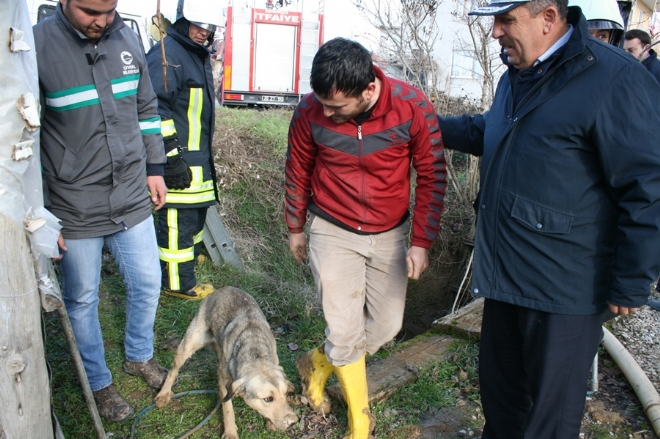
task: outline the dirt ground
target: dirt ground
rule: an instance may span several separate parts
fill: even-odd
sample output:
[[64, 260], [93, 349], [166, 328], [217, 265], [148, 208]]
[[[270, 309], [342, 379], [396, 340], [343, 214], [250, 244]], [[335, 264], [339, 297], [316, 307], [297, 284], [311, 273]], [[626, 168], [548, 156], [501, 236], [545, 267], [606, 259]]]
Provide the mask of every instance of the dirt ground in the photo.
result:
[[616, 438], [653, 439], [657, 438], [634, 391], [621, 371], [615, 366], [613, 361], [605, 354], [600, 354], [599, 359], [599, 388], [596, 393], [587, 397], [585, 412], [582, 424], [582, 431], [585, 439], [598, 439], [607, 437]]
[[[601, 354], [599, 358], [599, 379], [597, 392], [587, 396], [585, 410], [579, 439], [657, 439], [633, 390], [619, 369], [613, 366], [612, 362], [606, 354]], [[420, 423], [403, 431], [396, 424], [386, 431], [376, 431], [376, 438], [389, 438], [396, 434], [399, 438], [403, 434], [410, 439], [443, 439], [480, 438], [484, 421], [480, 405], [461, 398], [456, 407], [446, 407], [439, 410], [427, 413], [420, 417]], [[303, 427], [300, 431], [299, 439], [326, 438], [332, 437], [343, 428], [334, 416], [320, 416], [309, 410], [303, 414]]]

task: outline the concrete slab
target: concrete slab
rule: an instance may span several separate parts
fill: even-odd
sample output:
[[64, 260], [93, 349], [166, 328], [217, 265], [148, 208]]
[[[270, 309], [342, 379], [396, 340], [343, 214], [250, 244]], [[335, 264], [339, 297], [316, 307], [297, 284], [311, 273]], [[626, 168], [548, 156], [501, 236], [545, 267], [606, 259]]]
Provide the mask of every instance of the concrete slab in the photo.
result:
[[446, 333], [452, 334], [459, 337], [480, 340], [481, 325], [483, 314], [483, 308], [484, 298], [478, 298], [455, 312], [454, 314], [450, 314], [437, 320], [432, 323], [432, 327]]
[[[375, 362], [367, 367], [367, 377], [370, 403], [385, 401], [397, 390], [405, 384], [417, 381], [417, 370], [431, 360], [440, 361], [447, 356], [449, 346], [456, 338], [443, 334], [432, 334], [417, 337], [411, 345], [387, 358]], [[344, 401], [338, 384], [336, 384], [326, 389], [330, 397]]]

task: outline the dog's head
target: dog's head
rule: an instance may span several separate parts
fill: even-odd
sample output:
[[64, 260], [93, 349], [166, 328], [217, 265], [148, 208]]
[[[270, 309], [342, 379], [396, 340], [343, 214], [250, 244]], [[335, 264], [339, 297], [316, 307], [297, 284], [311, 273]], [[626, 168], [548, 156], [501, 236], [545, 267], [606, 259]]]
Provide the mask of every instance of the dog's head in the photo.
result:
[[287, 394], [294, 391], [294, 386], [287, 380], [281, 367], [271, 365], [267, 367], [258, 367], [251, 375], [242, 377], [227, 385], [227, 394], [223, 401], [227, 401], [234, 396], [241, 396], [249, 407], [258, 412], [268, 420], [268, 428], [272, 430], [285, 430], [292, 424], [298, 421], [298, 418], [289, 405], [286, 398]]

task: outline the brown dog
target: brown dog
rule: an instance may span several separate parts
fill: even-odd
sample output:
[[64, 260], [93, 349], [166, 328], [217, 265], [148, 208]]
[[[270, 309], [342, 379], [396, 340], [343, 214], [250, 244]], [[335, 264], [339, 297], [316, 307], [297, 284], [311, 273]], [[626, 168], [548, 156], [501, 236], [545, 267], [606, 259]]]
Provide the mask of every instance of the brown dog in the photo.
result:
[[269, 326], [257, 303], [251, 296], [239, 289], [232, 287], [225, 287], [216, 291], [202, 301], [195, 317], [190, 324], [183, 339], [179, 345], [170, 371], [159, 393], [154, 399], [156, 406], [161, 408], [168, 404], [173, 395], [171, 388], [175, 381], [180, 368], [192, 354], [204, 346], [212, 345], [216, 353], [219, 363], [217, 372], [219, 392], [222, 399], [224, 428], [223, 438], [238, 439], [237, 430], [231, 398], [235, 395], [241, 396], [249, 406], [268, 419], [267, 427], [272, 430], [284, 430], [299, 419], [287, 403], [286, 394], [294, 390], [293, 385], [289, 382], [280, 366], [276, 350], [276, 343]]

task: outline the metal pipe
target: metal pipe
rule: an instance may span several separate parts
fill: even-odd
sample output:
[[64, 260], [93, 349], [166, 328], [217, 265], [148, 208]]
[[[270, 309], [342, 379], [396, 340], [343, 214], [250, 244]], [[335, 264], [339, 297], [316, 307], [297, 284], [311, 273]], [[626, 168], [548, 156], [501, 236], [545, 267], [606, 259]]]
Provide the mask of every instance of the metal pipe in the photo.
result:
[[588, 389], [587, 393], [588, 395], [592, 395], [598, 391], [599, 384], [598, 377], [598, 353], [597, 352], [592, 363], [591, 373], [592, 372], [589, 391]]
[[660, 396], [649, 379], [639, 365], [632, 356], [620, 342], [603, 326], [604, 337], [603, 340], [603, 345], [610, 356], [621, 369], [637, 395], [652, 426], [656, 435], [660, 436]]

